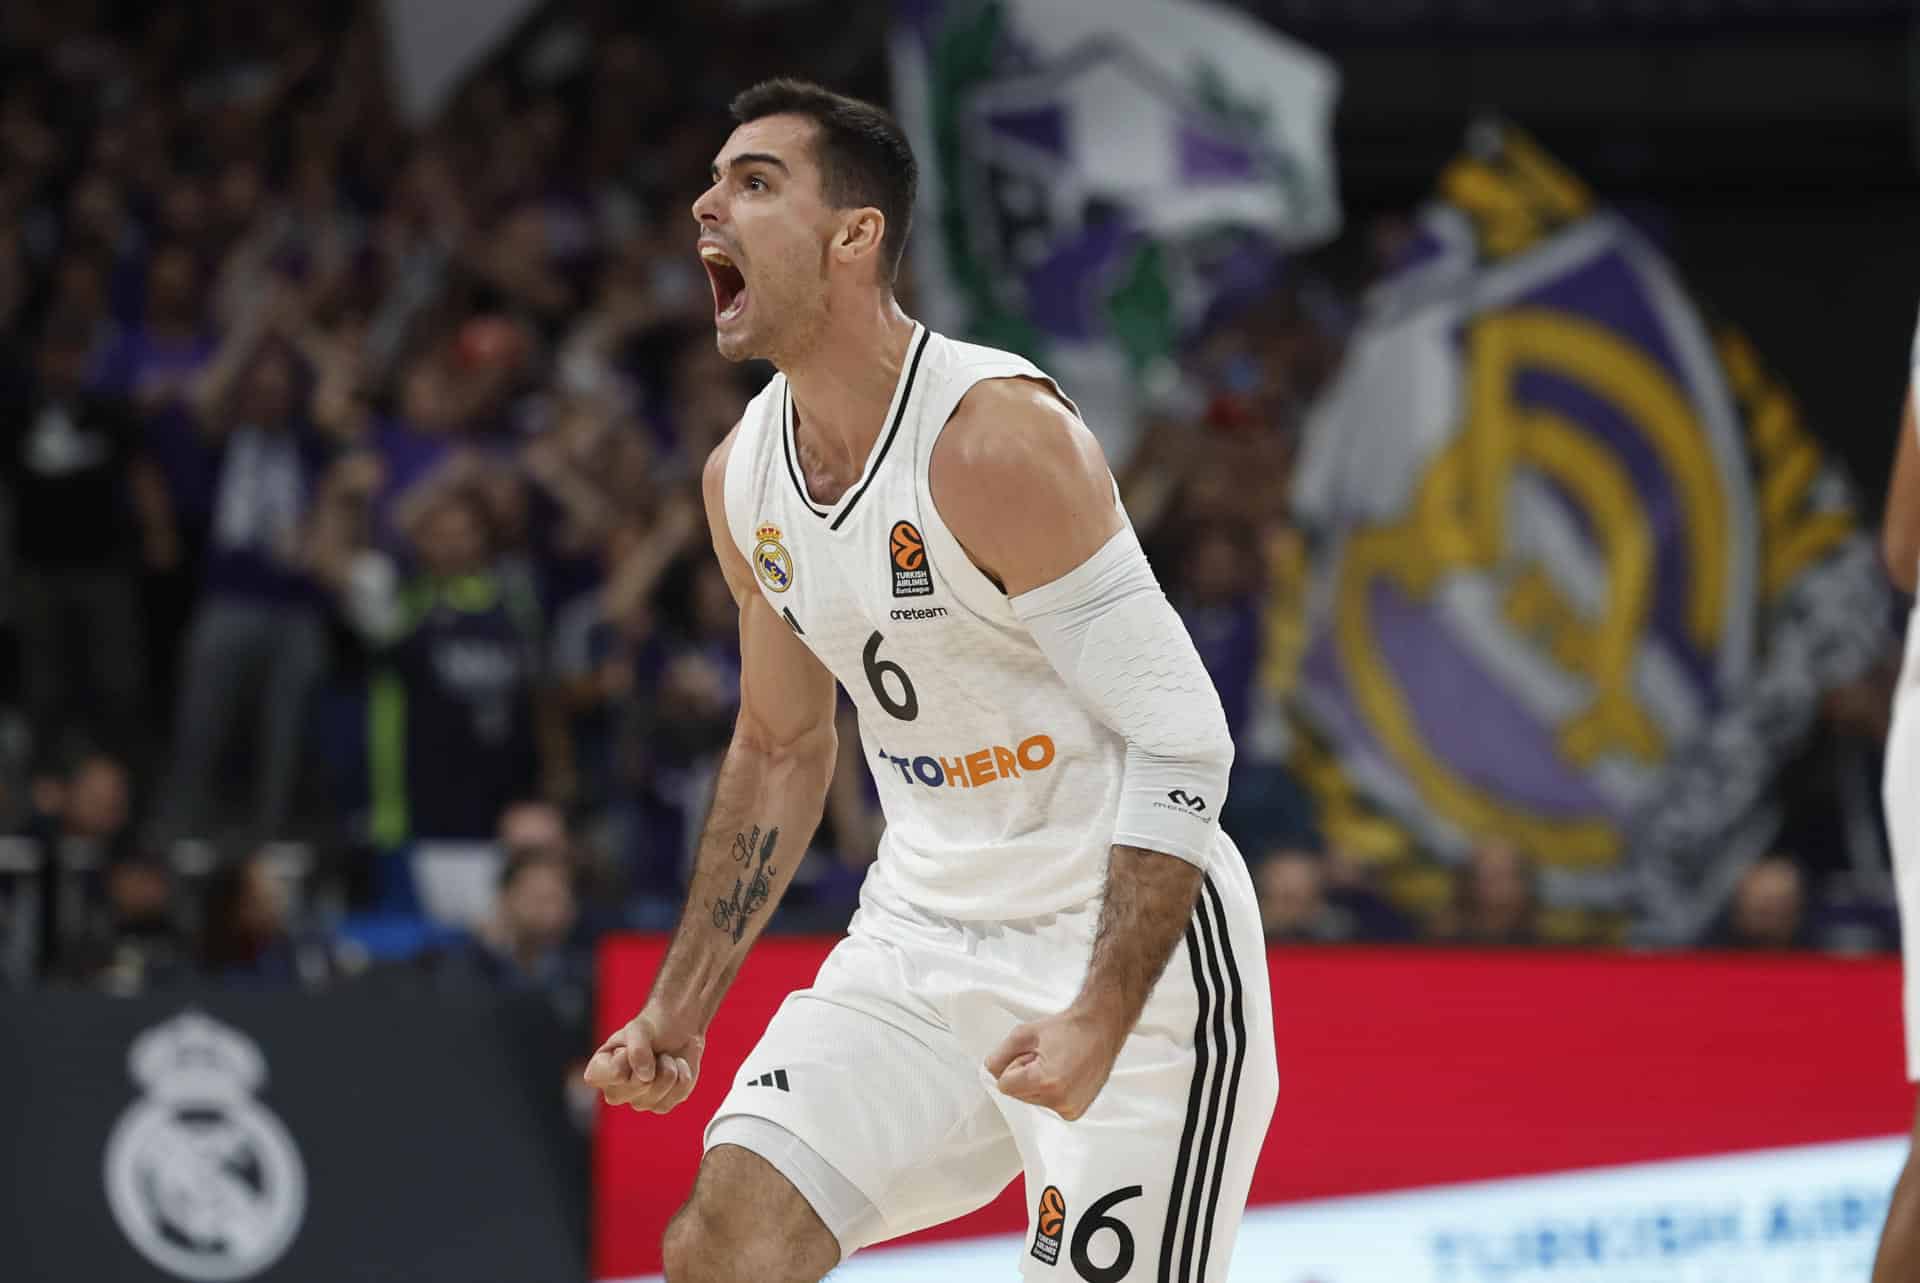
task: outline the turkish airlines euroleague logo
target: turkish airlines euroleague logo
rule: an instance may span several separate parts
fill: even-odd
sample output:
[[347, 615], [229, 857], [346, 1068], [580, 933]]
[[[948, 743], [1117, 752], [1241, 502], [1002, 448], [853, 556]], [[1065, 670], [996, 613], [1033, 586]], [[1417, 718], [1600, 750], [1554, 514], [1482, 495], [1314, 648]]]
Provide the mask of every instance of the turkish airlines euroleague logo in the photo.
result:
[[1056, 1186], [1048, 1185], [1040, 1197], [1036, 1217], [1036, 1233], [1030, 1254], [1050, 1267], [1056, 1263], [1059, 1255], [1066, 1216], [1064, 1198]]
[[892, 595], [897, 598], [930, 595], [934, 592], [923, 539], [917, 528], [905, 519], [893, 524], [889, 540], [889, 558], [892, 575]]

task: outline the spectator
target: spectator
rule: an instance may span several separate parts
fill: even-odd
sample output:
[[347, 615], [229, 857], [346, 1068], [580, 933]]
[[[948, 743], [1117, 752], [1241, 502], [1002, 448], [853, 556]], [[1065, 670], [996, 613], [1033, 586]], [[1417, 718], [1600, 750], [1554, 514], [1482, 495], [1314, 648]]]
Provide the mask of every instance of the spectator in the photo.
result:
[[[110, 351], [117, 334], [110, 312], [109, 273], [100, 255], [77, 247], [63, 256], [54, 267], [48, 290], [47, 316], [64, 318], [77, 329], [83, 329], [92, 336], [90, 344], [89, 376], [95, 376], [97, 358]], [[113, 395], [111, 389], [101, 388], [102, 394]]]
[[296, 938], [289, 925], [288, 892], [263, 853], [256, 853], [215, 873], [207, 890], [201, 962], [209, 978], [225, 983], [268, 985], [317, 985], [331, 976], [333, 969], [330, 953], [323, 941]]
[[497, 829], [497, 842], [501, 850], [501, 864], [516, 856], [566, 860], [571, 859], [571, 840], [564, 815], [557, 806], [542, 800], [522, 800], [509, 805], [501, 815]]
[[374, 839], [386, 847], [413, 842], [413, 869], [427, 914], [452, 925], [471, 921], [477, 906], [469, 887], [491, 870], [471, 863], [504, 808], [541, 784], [533, 711], [538, 649], [538, 612], [531, 595], [499, 561], [486, 499], [464, 484], [446, 484], [418, 497], [409, 522], [416, 568], [403, 585], [379, 553], [366, 553], [348, 591], [348, 618], [376, 650], [380, 672], [372, 691], [372, 760], [374, 764]]
[[134, 501], [134, 477], [141, 464], [137, 426], [126, 406], [82, 387], [92, 341], [92, 329], [78, 317], [55, 316], [41, 334], [33, 370], [24, 385], [0, 391], [0, 482], [8, 489], [13, 510], [17, 597], [14, 607], [20, 635], [23, 691], [34, 741], [44, 755], [71, 726], [130, 750], [141, 730], [142, 653], [137, 571], [141, 532]]
[[1325, 870], [1320, 858], [1307, 851], [1283, 849], [1268, 854], [1255, 869], [1254, 878], [1264, 932], [1269, 940], [1288, 942], [1333, 942], [1353, 939], [1356, 933], [1351, 917], [1328, 902]]
[[23, 238], [16, 226], [0, 222], [0, 348], [12, 337], [27, 302], [31, 281]]
[[285, 834], [291, 820], [310, 696], [327, 662], [327, 641], [318, 592], [300, 559], [300, 535], [326, 450], [303, 419], [296, 357], [280, 332], [291, 323], [292, 299], [283, 290], [231, 332], [194, 388], [195, 416], [221, 451], [214, 524], [209, 534], [199, 602], [189, 628], [181, 677], [167, 832], [198, 837], [216, 831], [224, 755], [244, 746], [249, 796], [241, 811], [256, 841]]
[[1804, 874], [1794, 860], [1776, 855], [1759, 861], [1743, 875], [1736, 887], [1727, 918], [1722, 943], [1735, 949], [1782, 950], [1806, 944], [1807, 896]]
[[73, 943], [63, 972], [71, 979], [123, 996], [189, 980], [192, 970], [175, 918], [173, 878], [163, 862], [144, 856], [113, 861], [103, 872], [104, 903]]
[[1349, 942], [1363, 940], [1401, 940], [1411, 935], [1404, 918], [1368, 886], [1358, 866], [1340, 858], [1290, 846], [1272, 850], [1254, 868], [1254, 882], [1268, 939], [1298, 942]]
[[105, 869], [133, 861], [136, 854], [131, 839], [132, 786], [123, 760], [98, 750], [78, 753], [67, 770], [38, 770], [32, 791], [33, 812], [22, 832], [37, 844], [45, 861], [41, 885], [39, 964], [42, 971], [71, 973], [75, 968], [75, 953], [90, 936], [97, 938]]
[[721, 752], [731, 735], [738, 699], [739, 656], [735, 606], [721, 570], [711, 557], [702, 557], [682, 577], [677, 627], [663, 629], [659, 669], [650, 700], [628, 720], [619, 752], [632, 795], [642, 800], [642, 811], [626, 831], [626, 863], [634, 871], [637, 894], [676, 897], [693, 847]]
[[[1317, 838], [1312, 803], [1286, 766], [1285, 722], [1273, 692], [1260, 688], [1269, 666], [1270, 612], [1262, 591], [1268, 589], [1269, 551], [1259, 533], [1263, 527], [1233, 516], [1201, 519], [1190, 527], [1180, 547], [1170, 595], [1219, 694], [1236, 750], [1221, 823], [1250, 850], [1310, 843]], [[1190, 479], [1187, 507], [1230, 513], [1230, 496], [1221, 494], [1214, 483], [1221, 471], [1208, 467]]]
[[127, 256], [120, 266], [131, 279], [137, 313], [106, 350], [92, 377], [97, 386], [132, 405], [138, 417], [142, 450], [153, 466], [136, 492], [144, 521], [153, 530], [146, 543], [144, 620], [156, 709], [171, 712], [171, 683], [180, 668], [182, 640], [198, 593], [197, 573], [211, 524], [219, 460], [195, 421], [191, 393], [196, 376], [212, 357], [216, 343], [206, 321], [201, 264], [190, 249], [177, 243], [165, 243], [144, 260]]
[[615, 746], [632, 711], [637, 690], [655, 678], [660, 658], [653, 597], [670, 568], [694, 543], [703, 528], [699, 512], [691, 501], [680, 499], [667, 504], [650, 527], [631, 522], [616, 528], [604, 543], [605, 582], [561, 607], [554, 630], [552, 668], [556, 692], [571, 719], [571, 748], [581, 783], [580, 797], [591, 805], [613, 803], [622, 790], [616, 772]]
[[350, 458], [345, 481], [336, 480], [327, 500], [336, 510], [316, 520], [314, 559], [338, 589], [348, 623], [372, 649], [377, 673], [370, 693], [369, 754], [374, 776], [371, 829], [375, 844], [390, 851], [410, 846], [414, 888], [430, 916], [455, 926], [472, 922], [486, 903], [472, 888], [488, 884], [492, 870], [487, 840], [508, 804], [532, 794], [542, 778], [535, 727], [539, 619], [532, 595], [499, 556], [492, 516], [483, 494], [459, 468], [425, 484], [404, 509], [403, 527], [410, 538], [413, 567], [404, 579], [391, 557], [379, 551], [345, 547], [358, 519], [351, 510], [367, 467]]
[[1247, 728], [1256, 675], [1260, 669], [1262, 625], [1260, 606], [1254, 587], [1262, 562], [1260, 545], [1249, 533], [1224, 523], [1208, 523], [1193, 530], [1187, 538], [1174, 593], [1174, 601], [1222, 701], [1230, 732], [1239, 745]]
[[590, 1018], [591, 960], [569, 944], [578, 913], [573, 887], [574, 873], [567, 859], [532, 848], [514, 848], [498, 874], [497, 907], [473, 927], [441, 960], [442, 977], [457, 984], [485, 987], [497, 991], [542, 993], [564, 1024], [584, 1035]]
[[203, 278], [199, 264], [188, 247], [175, 243], [156, 249], [147, 268], [143, 315], [106, 355], [96, 377], [104, 389], [131, 402], [141, 419], [145, 444], [163, 475], [173, 518], [189, 557], [196, 556], [212, 519], [217, 470], [215, 457], [194, 420], [191, 392], [197, 375], [213, 356], [216, 344], [206, 325], [202, 300]]
[[1491, 838], [1476, 845], [1455, 876], [1453, 900], [1440, 934], [1457, 942], [1484, 945], [1532, 945], [1540, 942], [1538, 875], [1533, 861], [1510, 842]]

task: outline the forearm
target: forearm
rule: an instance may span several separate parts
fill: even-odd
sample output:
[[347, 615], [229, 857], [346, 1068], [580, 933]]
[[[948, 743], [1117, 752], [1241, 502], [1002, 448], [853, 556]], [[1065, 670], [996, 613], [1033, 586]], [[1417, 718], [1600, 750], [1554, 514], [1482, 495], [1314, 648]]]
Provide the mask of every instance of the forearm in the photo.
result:
[[639, 607], [649, 600], [672, 564], [675, 549], [664, 539], [649, 537], [615, 568], [602, 590], [602, 607], [608, 618], [627, 619]]
[[1203, 869], [1180, 858], [1132, 846], [1119, 845], [1112, 847], [1103, 902], [1086, 978], [1073, 1006], [1100, 1015], [1104, 1024], [1124, 1034], [1134, 1029], [1152, 989], [1190, 924], [1202, 883]]
[[533, 477], [577, 529], [595, 536], [603, 535], [618, 515], [615, 502], [591, 479], [578, 473], [572, 464], [564, 460], [557, 460], [531, 473]]
[[1892, 582], [1903, 592], [1912, 593], [1920, 576], [1920, 443], [1916, 442], [1913, 401], [1914, 394], [1911, 388], [1903, 404], [1899, 438], [1886, 505], [1881, 545], [1885, 567]]
[[785, 893], [820, 819], [833, 757], [833, 732], [829, 723], [819, 741], [784, 751], [766, 751], [735, 738], [722, 763], [709, 816], [703, 831], [687, 901], [652, 990], [650, 1005], [664, 1006], [678, 1025], [701, 1031], [709, 1023], [746, 954]]
[[346, 591], [354, 557], [361, 547], [357, 535], [360, 519], [359, 507], [337, 486], [326, 486], [310, 514], [304, 535], [304, 560], [311, 573], [325, 586], [337, 592]]
[[265, 332], [268, 301], [255, 296], [229, 328], [226, 337], [210, 362], [189, 384], [188, 397], [191, 407], [204, 422], [224, 417], [231, 394], [245, 365], [255, 353]]

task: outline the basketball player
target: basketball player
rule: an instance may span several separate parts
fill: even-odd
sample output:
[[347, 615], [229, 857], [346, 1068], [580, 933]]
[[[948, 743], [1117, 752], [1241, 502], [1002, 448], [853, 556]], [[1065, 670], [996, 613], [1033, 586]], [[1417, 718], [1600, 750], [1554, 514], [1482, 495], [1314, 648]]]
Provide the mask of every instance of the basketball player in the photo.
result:
[[[1884, 758], [1883, 794], [1902, 930], [1905, 971], [1904, 1010], [1909, 1080], [1920, 1081], [1920, 708], [1915, 701], [1915, 687], [1920, 681], [1920, 628], [1910, 616], [1905, 651]], [[1886, 567], [1894, 584], [1911, 595], [1920, 574], [1920, 442], [1916, 438], [1913, 379], [1910, 375], [1884, 520], [1882, 545]], [[1920, 1150], [1920, 1113], [1917, 1109], [1909, 1157], [1893, 1193], [1873, 1273], [1873, 1283], [1909, 1283], [1920, 1278], [1920, 1175], [1914, 1154]], [[1920, 332], [1917, 328], [1909, 367], [1920, 374]]]
[[708, 1126], [701, 1172], [662, 1245], [672, 1283], [813, 1283], [856, 1249], [970, 1212], [1024, 1171], [1031, 1220], [1019, 1264], [1028, 1280], [1223, 1280], [1277, 1086], [1269, 992], [1253, 888], [1240, 855], [1217, 827], [1232, 751], [1220, 700], [1143, 557], [1097, 443], [1053, 380], [1021, 358], [935, 335], [903, 313], [892, 295], [914, 197], [916, 165], [899, 127], [880, 109], [793, 81], [771, 81], [734, 100], [735, 128], [694, 207], [723, 356], [769, 358], [779, 370], [705, 466], [705, 498], [715, 549], [740, 606], [741, 704], [683, 914], [644, 1008], [594, 1055], [586, 1077], [611, 1102], [664, 1113], [687, 1099], [700, 1068], [703, 1030], [788, 882], [819, 819], [835, 755], [835, 679], [851, 696], [888, 825], [853, 923], [809, 987], [787, 998]]

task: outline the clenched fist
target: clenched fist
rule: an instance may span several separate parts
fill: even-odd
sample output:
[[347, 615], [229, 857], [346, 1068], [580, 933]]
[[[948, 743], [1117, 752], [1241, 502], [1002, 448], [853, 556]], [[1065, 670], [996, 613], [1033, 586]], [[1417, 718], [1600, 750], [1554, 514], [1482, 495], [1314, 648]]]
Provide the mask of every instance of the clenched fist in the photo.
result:
[[601, 1092], [608, 1105], [628, 1105], [636, 1110], [665, 1114], [688, 1098], [696, 1083], [705, 1040], [701, 1034], [673, 1031], [652, 1010], [645, 1010], [606, 1040], [588, 1063], [584, 1076], [586, 1082]]
[[1109, 1018], [1076, 1007], [1046, 1018], [1017, 1026], [989, 1056], [984, 1064], [1003, 1094], [1049, 1109], [1069, 1122], [1085, 1114], [1107, 1081], [1128, 1033]]

